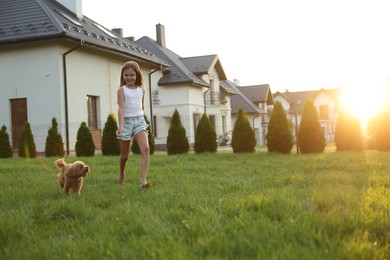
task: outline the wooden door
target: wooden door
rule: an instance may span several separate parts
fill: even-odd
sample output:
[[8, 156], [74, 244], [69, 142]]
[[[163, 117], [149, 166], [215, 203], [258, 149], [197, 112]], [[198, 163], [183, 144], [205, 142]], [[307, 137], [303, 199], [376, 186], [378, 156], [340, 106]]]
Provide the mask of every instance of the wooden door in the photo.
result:
[[21, 99], [12, 99], [11, 102], [11, 107], [12, 129], [12, 145], [14, 149], [18, 149], [19, 145], [19, 141], [21, 132], [24, 126], [27, 121], [27, 101], [26, 97]]

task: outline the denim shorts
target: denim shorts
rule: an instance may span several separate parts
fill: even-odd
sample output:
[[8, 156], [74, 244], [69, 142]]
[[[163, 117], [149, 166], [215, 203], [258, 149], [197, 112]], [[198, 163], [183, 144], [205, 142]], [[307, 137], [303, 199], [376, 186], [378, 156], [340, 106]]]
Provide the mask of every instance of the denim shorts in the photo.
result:
[[147, 129], [149, 125], [148, 124], [147, 125], [143, 116], [138, 116], [140, 117], [125, 117], [124, 119], [124, 123], [122, 132], [121, 136], [117, 138], [124, 141], [130, 141], [132, 137], [136, 135], [142, 131], [147, 131]]

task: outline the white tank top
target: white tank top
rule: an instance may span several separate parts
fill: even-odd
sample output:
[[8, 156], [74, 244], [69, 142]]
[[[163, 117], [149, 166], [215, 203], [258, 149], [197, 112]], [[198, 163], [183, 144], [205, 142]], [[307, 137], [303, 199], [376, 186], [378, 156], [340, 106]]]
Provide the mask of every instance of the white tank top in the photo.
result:
[[124, 113], [124, 117], [134, 117], [143, 116], [144, 114], [143, 110], [142, 109], [142, 99], [144, 92], [143, 88], [142, 87], [138, 87], [135, 89], [130, 89], [124, 85], [122, 88], [124, 92], [125, 106]]

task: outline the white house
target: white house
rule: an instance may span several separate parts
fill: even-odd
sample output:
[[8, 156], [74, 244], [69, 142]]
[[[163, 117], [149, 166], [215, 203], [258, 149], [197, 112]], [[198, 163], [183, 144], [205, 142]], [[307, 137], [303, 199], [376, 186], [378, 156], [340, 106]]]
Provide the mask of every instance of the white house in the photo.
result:
[[[38, 151], [44, 151], [45, 141], [53, 116], [57, 119], [67, 152], [74, 149], [77, 131], [82, 121], [87, 123], [93, 135], [96, 146], [100, 147], [101, 132], [108, 115], [117, 112], [116, 92], [118, 87], [121, 67], [123, 63], [129, 60], [137, 61], [140, 65], [147, 90], [147, 99], [150, 99], [151, 74], [157, 70], [164, 68], [167, 64], [150, 52], [131, 41], [105, 28], [82, 14], [81, 0], [20, 0], [1, 3], [0, 16], [0, 125], [5, 125], [11, 137], [12, 147], [18, 148], [19, 137], [21, 129], [27, 121], [30, 123]], [[149, 102], [146, 102], [146, 110], [150, 111]]]
[[232, 116], [232, 121], [233, 127], [237, 117], [239, 107], [242, 108], [246, 115], [250, 124], [255, 132], [256, 142], [256, 146], [262, 146], [266, 145], [266, 134], [268, 129], [268, 125], [271, 111], [274, 103], [272, 93], [269, 84], [254, 85], [246, 86], [241, 86], [238, 80], [233, 81], [235, 82], [227, 81], [223, 82], [239, 94], [231, 97]]
[[182, 124], [186, 130], [186, 134], [191, 146], [194, 142], [197, 125], [203, 113], [206, 113], [215, 129], [218, 136], [222, 135], [232, 129], [231, 115], [230, 96], [237, 94], [234, 90], [228, 86], [224, 85], [223, 81], [227, 79], [221, 63], [217, 55], [211, 55], [192, 57], [181, 57], [166, 47], [165, 38], [165, 29], [163, 25], [157, 23], [156, 28], [156, 41], [146, 36], [137, 40], [136, 43], [143, 48], [153, 53], [158, 57], [168, 63], [168, 67], [151, 75], [152, 89], [152, 120], [153, 131], [155, 138], [156, 149], [164, 149], [166, 142], [171, 118], [176, 108], [180, 115]]
[[295, 137], [300, 124], [303, 107], [306, 99], [311, 99], [313, 101], [318, 113], [320, 123], [325, 135], [326, 140], [330, 142], [334, 141], [334, 136], [338, 115], [338, 106], [340, 91], [342, 89], [319, 89], [321, 90], [293, 92], [287, 91], [282, 93], [277, 91], [274, 95], [274, 102], [280, 101], [287, 115], [293, 126], [293, 132]]

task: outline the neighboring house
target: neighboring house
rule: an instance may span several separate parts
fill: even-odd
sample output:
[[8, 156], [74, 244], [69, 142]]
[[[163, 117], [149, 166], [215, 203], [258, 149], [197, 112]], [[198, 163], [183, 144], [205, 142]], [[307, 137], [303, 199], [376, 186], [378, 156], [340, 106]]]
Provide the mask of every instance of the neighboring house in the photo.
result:
[[308, 99], [314, 100], [313, 101], [318, 113], [320, 123], [325, 135], [326, 140], [330, 142], [334, 141], [334, 134], [338, 116], [338, 111], [337, 113], [339, 99], [340, 89], [322, 89], [314, 91], [307, 91], [293, 92], [287, 91], [283, 93], [277, 91], [274, 95], [274, 101], [280, 101], [283, 107], [286, 112], [288, 118], [291, 122], [293, 127], [293, 134], [295, 138], [300, 124], [302, 112], [305, 100]]
[[197, 125], [203, 113], [206, 113], [215, 129], [217, 137], [231, 130], [231, 115], [230, 96], [237, 93], [228, 86], [221, 84], [227, 78], [217, 55], [212, 55], [183, 58], [167, 48], [165, 42], [165, 29], [163, 25], [157, 23], [156, 28], [156, 41], [146, 36], [137, 40], [136, 43], [143, 48], [153, 53], [158, 57], [168, 63], [169, 67], [155, 73], [151, 74], [153, 84], [152, 89], [152, 118], [151, 120], [155, 137], [156, 149], [165, 149], [171, 118], [176, 108], [179, 113], [188, 138], [191, 146], [195, 141], [195, 137]]
[[236, 120], [239, 107], [243, 109], [251, 125], [255, 132], [256, 142], [256, 146], [262, 146], [266, 145], [266, 139], [265, 137], [267, 132], [270, 115], [270, 111], [272, 110], [274, 101], [270, 87], [268, 84], [245, 86], [240, 86], [238, 81], [233, 82], [229, 81], [223, 82], [239, 94], [231, 97], [232, 121], [233, 127]]
[[[2, 0], [0, 14], [0, 125], [7, 125], [13, 148], [17, 150], [21, 129], [27, 121], [30, 123], [38, 151], [44, 151], [47, 132], [50, 127], [52, 118], [56, 117], [65, 145], [65, 151], [74, 150], [78, 128], [83, 121], [89, 126], [98, 150], [101, 144], [101, 133], [108, 115], [117, 112], [117, 92], [122, 64], [130, 59], [136, 61], [140, 64], [147, 91], [146, 100], [150, 100], [151, 74], [157, 70], [163, 69], [167, 64], [150, 52], [131, 41], [105, 28], [98, 23], [82, 15], [81, 0]], [[145, 111], [151, 111], [150, 102], [145, 102]], [[179, 95], [174, 94], [176, 103], [180, 103]]]

